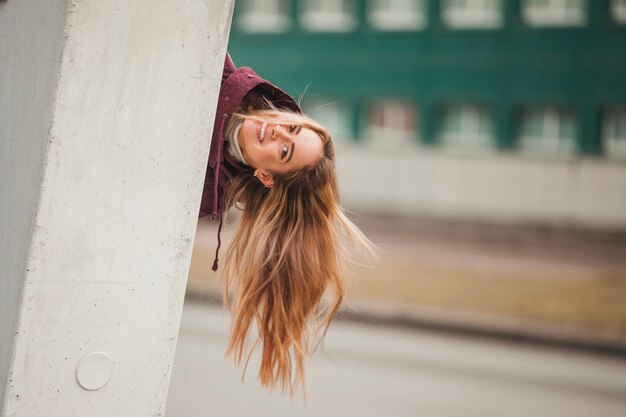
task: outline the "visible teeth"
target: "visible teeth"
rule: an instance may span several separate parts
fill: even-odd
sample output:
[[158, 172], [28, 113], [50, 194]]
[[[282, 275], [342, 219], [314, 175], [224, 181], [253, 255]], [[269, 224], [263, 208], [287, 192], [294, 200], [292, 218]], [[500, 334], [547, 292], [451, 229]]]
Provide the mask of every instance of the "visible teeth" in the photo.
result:
[[260, 136], [259, 140], [262, 142], [264, 139], [265, 132], [266, 130], [267, 124], [268, 123], [264, 122], [261, 127], [260, 132]]

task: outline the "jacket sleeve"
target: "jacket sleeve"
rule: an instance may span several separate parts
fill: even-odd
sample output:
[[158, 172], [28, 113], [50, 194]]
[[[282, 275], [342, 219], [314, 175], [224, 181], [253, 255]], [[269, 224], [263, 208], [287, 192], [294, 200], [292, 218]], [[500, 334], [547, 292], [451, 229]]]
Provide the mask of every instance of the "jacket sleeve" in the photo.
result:
[[214, 191], [214, 187], [215, 177], [213, 168], [208, 167], [205, 178], [203, 189], [199, 214], [199, 218], [213, 215], [213, 209], [215, 196]]
[[[215, 199], [220, 197], [219, 195], [215, 195], [215, 182], [216, 180], [215, 169], [209, 165], [206, 172], [200, 209], [199, 217], [214, 216], [216, 215], [214, 208], [215, 204]], [[222, 77], [220, 82], [223, 84], [225, 80], [229, 78], [236, 69], [228, 51], [225, 57]], [[212, 145], [210, 150], [213, 152], [217, 152], [218, 147]], [[219, 186], [218, 193], [222, 191]], [[215, 135], [212, 140], [216, 140]]]

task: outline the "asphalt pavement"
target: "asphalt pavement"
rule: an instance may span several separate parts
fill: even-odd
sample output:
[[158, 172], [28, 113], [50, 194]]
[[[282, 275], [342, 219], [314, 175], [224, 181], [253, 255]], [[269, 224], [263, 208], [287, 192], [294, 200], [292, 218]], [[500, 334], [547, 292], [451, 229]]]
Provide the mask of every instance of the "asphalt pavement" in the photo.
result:
[[514, 342], [510, 340], [457, 335], [450, 333], [341, 321], [332, 325], [323, 348], [315, 352], [307, 366], [307, 394], [305, 403], [301, 390], [291, 399], [279, 392], [267, 393], [256, 380], [257, 363], [253, 357], [243, 383], [240, 373], [224, 355], [229, 328], [229, 315], [222, 307], [187, 301], [183, 314], [166, 413], [166, 417], [297, 417], [304, 416], [343, 417], [491, 417], [561, 417], [626, 417], [626, 359], [596, 353]]

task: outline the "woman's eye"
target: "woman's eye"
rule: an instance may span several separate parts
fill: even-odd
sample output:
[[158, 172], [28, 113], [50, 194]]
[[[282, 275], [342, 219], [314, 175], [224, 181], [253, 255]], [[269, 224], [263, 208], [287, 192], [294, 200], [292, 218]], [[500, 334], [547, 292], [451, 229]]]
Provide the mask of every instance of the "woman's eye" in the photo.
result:
[[283, 159], [287, 156], [288, 152], [288, 149], [286, 145], [283, 145], [280, 152], [281, 159]]
[[289, 133], [294, 133], [296, 131], [297, 127], [298, 126], [292, 125], [290, 125], [289, 128]]

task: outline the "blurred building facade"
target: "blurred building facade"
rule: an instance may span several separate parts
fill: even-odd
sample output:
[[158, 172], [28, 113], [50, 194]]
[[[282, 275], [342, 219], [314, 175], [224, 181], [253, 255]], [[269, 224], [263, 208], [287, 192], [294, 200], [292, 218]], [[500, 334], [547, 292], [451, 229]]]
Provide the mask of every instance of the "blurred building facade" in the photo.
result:
[[236, 65], [247, 65], [301, 99], [305, 111], [330, 128], [340, 147], [339, 170], [346, 205], [354, 209], [387, 214], [615, 230], [626, 230], [626, 0], [237, 0], [229, 48]]

